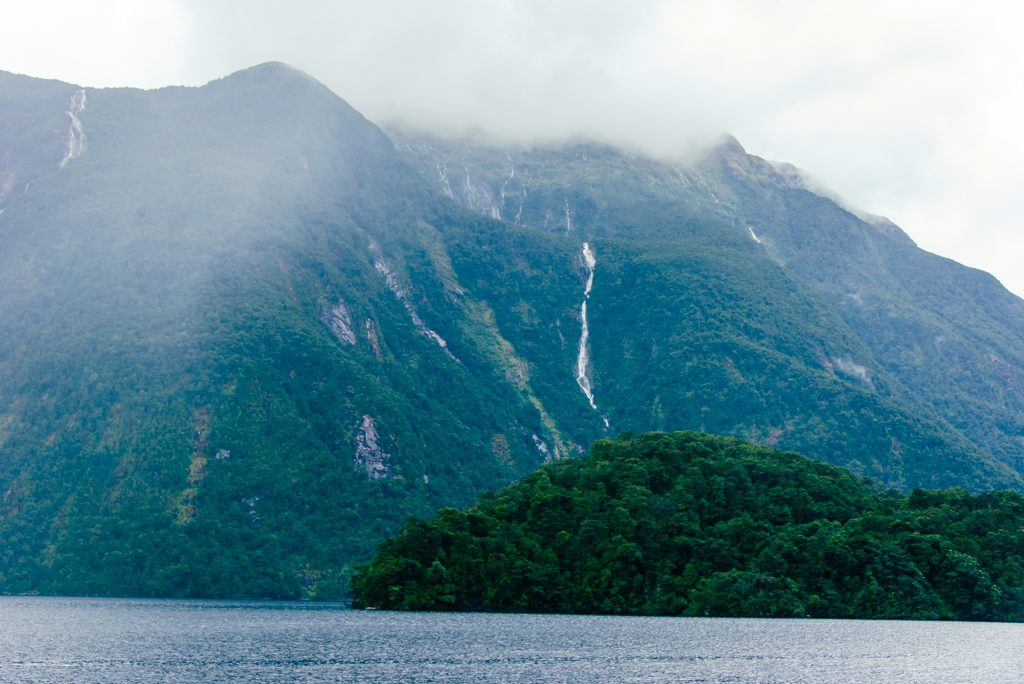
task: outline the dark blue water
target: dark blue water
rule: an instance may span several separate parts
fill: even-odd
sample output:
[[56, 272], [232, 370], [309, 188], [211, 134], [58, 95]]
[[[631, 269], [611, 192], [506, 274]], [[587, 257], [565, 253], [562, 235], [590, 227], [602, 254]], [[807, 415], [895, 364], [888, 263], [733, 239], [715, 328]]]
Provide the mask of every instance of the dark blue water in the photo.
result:
[[349, 610], [335, 605], [258, 602], [159, 601], [0, 597], [0, 682], [14, 682], [402, 682], [1024, 682], [1024, 625], [960, 623], [552, 616], [400, 613]]

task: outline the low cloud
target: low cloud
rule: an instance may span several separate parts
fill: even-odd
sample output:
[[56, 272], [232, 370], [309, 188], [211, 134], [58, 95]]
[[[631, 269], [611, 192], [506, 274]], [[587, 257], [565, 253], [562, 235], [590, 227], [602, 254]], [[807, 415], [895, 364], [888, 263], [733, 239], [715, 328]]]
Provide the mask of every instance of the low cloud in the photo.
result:
[[478, 134], [509, 141], [534, 143], [582, 136], [665, 156], [680, 156], [728, 131], [736, 135], [751, 153], [801, 166], [855, 205], [897, 221], [923, 247], [991, 271], [1018, 293], [1024, 293], [1024, 272], [1016, 255], [1024, 253], [1017, 225], [1022, 208], [1018, 189], [1024, 185], [1024, 147], [1016, 129], [1024, 115], [1024, 96], [1017, 85], [1024, 61], [1016, 30], [1024, 21], [1024, 6], [1013, 2], [961, 3], [823, 3], [747, 0], [717, 2], [646, 0], [629, 2], [510, 0], [383, 1], [378, 3], [326, 0], [289, 3], [276, 0], [152, 0], [145, 7], [125, 0], [88, 5], [41, 1], [8, 13], [0, 30], [0, 68], [97, 85], [198, 84], [261, 61], [283, 60], [312, 74], [377, 123], [402, 122], [449, 135]]

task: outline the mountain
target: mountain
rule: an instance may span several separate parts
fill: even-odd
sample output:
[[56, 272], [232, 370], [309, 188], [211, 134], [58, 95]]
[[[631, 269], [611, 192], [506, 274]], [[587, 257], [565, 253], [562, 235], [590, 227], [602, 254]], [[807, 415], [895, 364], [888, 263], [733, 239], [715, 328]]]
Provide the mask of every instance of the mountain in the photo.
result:
[[[845, 206], [796, 168], [751, 156], [730, 136], [689, 165], [658, 160], [599, 145], [498, 148], [464, 140], [452, 141], [404, 130], [389, 133], [422, 177], [455, 202], [512, 224], [588, 241], [613, 271], [605, 280], [599, 268], [590, 312], [595, 364], [610, 403], [646, 391], [642, 407], [630, 401], [628, 429], [700, 428], [778, 445], [846, 465], [897, 485], [972, 483], [973, 474], [921, 476], [935, 466], [928, 446], [913, 457], [904, 437], [881, 424], [910, 422], [975, 461], [985, 461], [1019, 486], [1024, 444], [1024, 303], [989, 275], [919, 249], [905, 233], [889, 221]], [[683, 394], [701, 391], [699, 406], [678, 407], [662, 418], [665, 397], [652, 389], [671, 378], [682, 380]], [[762, 383], [769, 357], [789, 366], [785, 376], [814, 375], [816, 380], [799, 380], [786, 396]], [[861, 414], [858, 441], [863, 455], [816, 432], [814, 424], [826, 421], [829, 433]], [[824, 373], [847, 386], [829, 389], [851, 399], [819, 398], [833, 409], [799, 415]], [[752, 407], [735, 398], [712, 410], [708, 395], [736, 385], [765, 400]], [[750, 355], [728, 347], [741, 342], [762, 360], [747, 374], [736, 360]], [[694, 370], [680, 344], [693, 348], [708, 333], [716, 342], [691, 351], [701, 366]], [[639, 385], [624, 359], [644, 364], [643, 377], [662, 380]], [[645, 310], [643, 320], [620, 326], [620, 316]], [[679, 361], [670, 361], [655, 353], [669, 343]], [[704, 382], [687, 374], [708, 372], [717, 367], [716, 379]], [[599, 319], [610, 308], [612, 326]], [[657, 326], [673, 329], [659, 340]], [[731, 419], [743, 415], [754, 418], [745, 424]], [[650, 311], [658, 300], [667, 300], [659, 311]], [[877, 422], [870, 414], [893, 413]], [[623, 263], [631, 278], [622, 281]]]
[[[5, 149], [0, 316], [5, 333], [0, 351], [0, 421], [3, 558], [0, 562], [3, 590], [158, 595], [336, 596], [342, 591], [350, 563], [413, 512], [424, 513], [525, 472], [540, 463], [554, 436], [531, 400], [493, 362], [502, 352], [483, 304], [466, 297], [452, 299], [459, 286], [449, 270], [437, 226], [458, 220], [403, 166], [385, 135], [320, 84], [281, 64], [250, 69], [200, 88], [168, 88], [153, 92], [87, 89], [4, 75], [4, 130], [21, 134], [20, 121], [40, 122], [28, 141]], [[81, 145], [68, 137], [80, 127]]]
[[443, 509], [434, 520], [411, 520], [353, 579], [356, 604], [390, 609], [781, 617], [1000, 620], [1024, 620], [1024, 592], [1020, 587], [1024, 497], [1012, 491], [971, 496], [962, 489], [939, 491], [914, 490], [910, 496], [884, 492], [840, 469], [793, 454], [696, 433], [659, 433], [633, 439], [599, 440], [588, 457], [551, 464], [465, 510]]
[[809, 187], [797, 172], [756, 159], [729, 140], [693, 166], [673, 165], [594, 145], [507, 150], [379, 129], [314, 79], [285, 65], [265, 63], [197, 88], [97, 89], [0, 73], [0, 330], [0, 591], [179, 596], [335, 597], [344, 594], [353, 567], [409, 516], [467, 503], [549, 461], [582, 454], [595, 438], [630, 430], [701, 429], [788, 448], [877, 477], [892, 486], [1021, 487], [1021, 302], [988, 277], [920, 251], [892, 224], [856, 216]]

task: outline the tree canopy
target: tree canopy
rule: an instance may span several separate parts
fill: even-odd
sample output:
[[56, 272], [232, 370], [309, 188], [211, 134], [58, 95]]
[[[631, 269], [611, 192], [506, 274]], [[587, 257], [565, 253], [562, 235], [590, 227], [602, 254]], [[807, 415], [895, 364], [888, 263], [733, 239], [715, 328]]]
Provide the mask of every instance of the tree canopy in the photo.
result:
[[1024, 499], [1015, 492], [996, 492], [973, 495], [961, 489], [890, 492], [837, 467], [744, 442], [690, 432], [599, 440], [588, 457], [550, 464], [495, 494], [486, 495], [468, 510], [442, 509], [433, 520], [412, 519], [353, 579], [356, 605], [395, 609], [738, 616], [1018, 620], [1024, 618]]

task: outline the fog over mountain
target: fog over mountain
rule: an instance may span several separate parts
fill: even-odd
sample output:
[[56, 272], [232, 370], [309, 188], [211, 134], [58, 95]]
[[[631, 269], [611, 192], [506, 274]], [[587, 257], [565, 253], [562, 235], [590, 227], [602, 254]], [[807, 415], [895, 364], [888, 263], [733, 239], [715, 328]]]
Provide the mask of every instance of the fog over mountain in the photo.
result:
[[311, 75], [276, 61], [249, 67], [198, 87], [98, 88], [0, 71], [0, 361], [0, 592], [329, 598], [344, 596], [353, 568], [408, 517], [467, 502], [547, 462], [582, 454], [600, 437], [646, 431], [699, 430], [798, 452], [840, 465], [891, 487], [1024, 488], [1024, 303], [987, 274], [922, 250], [893, 222], [845, 207], [793, 166], [765, 161], [730, 136], [684, 162], [592, 142], [529, 145], [446, 138], [394, 125], [383, 129]]
[[1016, 132], [1024, 110], [1017, 82], [1024, 58], [1016, 33], [1024, 10], [1017, 2], [990, 2], [978, 7], [952, 2], [929, 3], [927, 11], [912, 3], [836, 4], [741, 0], [713, 3], [643, 0], [627, 3], [569, 1], [558, 3], [462, 0], [433, 3], [402, 1], [379, 3], [311, 1], [294, 6], [269, 0], [241, 1], [156, 0], [142, 4], [115, 0], [86, 4], [45, 0], [6, 8], [0, 31], [0, 68], [94, 86], [199, 84], [252, 64], [279, 59], [312, 73], [377, 123], [412, 123], [440, 134], [476, 132], [500, 141], [541, 142], [583, 137], [663, 156], [684, 156], [729, 131], [760, 157], [796, 163], [856, 206], [893, 219], [924, 247], [993, 272], [1016, 293], [1024, 292], [1019, 220], [1023, 208], [1017, 190], [1024, 182], [1024, 145]]

